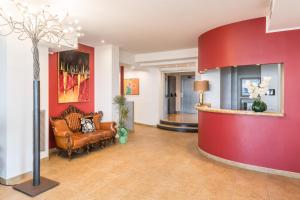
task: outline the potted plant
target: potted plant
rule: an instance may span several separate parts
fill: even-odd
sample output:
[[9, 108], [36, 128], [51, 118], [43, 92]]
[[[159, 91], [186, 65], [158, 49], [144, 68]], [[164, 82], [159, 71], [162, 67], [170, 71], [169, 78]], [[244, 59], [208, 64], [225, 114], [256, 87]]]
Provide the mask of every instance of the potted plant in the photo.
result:
[[264, 78], [261, 84], [256, 84], [250, 81], [247, 84], [248, 91], [250, 95], [249, 97], [252, 99], [254, 99], [254, 101], [252, 105], [252, 110], [255, 112], [263, 112], [267, 110], [267, 104], [261, 100], [261, 98], [262, 96], [267, 94], [268, 90], [269, 82], [270, 84], [271, 77], [264, 77]]
[[114, 104], [118, 105], [119, 116], [117, 132], [119, 138], [119, 142], [120, 144], [124, 144], [127, 142], [128, 134], [128, 129], [126, 128], [126, 124], [125, 124], [128, 117], [128, 112], [129, 112], [128, 108], [126, 104], [126, 98], [123, 96], [119, 96], [121, 95], [114, 97], [113, 102]]

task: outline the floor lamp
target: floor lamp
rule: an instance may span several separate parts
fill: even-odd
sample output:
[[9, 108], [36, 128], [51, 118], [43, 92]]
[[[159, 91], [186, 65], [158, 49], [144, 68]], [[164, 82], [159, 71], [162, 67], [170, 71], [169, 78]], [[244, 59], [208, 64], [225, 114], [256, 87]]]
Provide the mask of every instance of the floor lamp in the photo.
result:
[[81, 27], [77, 25], [77, 21], [72, 22], [68, 20], [68, 14], [61, 17], [57, 14], [52, 12], [50, 6], [43, 6], [36, 10], [33, 6], [31, 8], [25, 0], [11, 0], [10, 2], [13, 15], [8, 15], [5, 11], [7, 12], [9, 8], [6, 7], [8, 3], [7, 2], [0, 6], [0, 35], [6, 36], [14, 32], [18, 37], [18, 39], [23, 40], [29, 39], [32, 41], [33, 67], [34, 74], [33, 75], [33, 179], [23, 183], [14, 186], [15, 189], [33, 197], [58, 185], [58, 182], [45, 178], [40, 176], [40, 71], [38, 43], [42, 40], [49, 43], [55, 44], [59, 46], [62, 42], [73, 45], [82, 34], [80, 33]]

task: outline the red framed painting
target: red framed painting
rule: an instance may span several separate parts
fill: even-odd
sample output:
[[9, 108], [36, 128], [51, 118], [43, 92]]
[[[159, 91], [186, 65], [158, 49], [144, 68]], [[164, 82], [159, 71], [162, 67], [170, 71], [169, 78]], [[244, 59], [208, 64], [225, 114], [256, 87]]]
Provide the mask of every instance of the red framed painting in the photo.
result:
[[90, 86], [90, 73], [89, 58], [89, 54], [77, 51], [65, 51], [59, 52], [58, 61], [58, 103], [84, 102], [88, 102], [90, 97], [89, 84]]

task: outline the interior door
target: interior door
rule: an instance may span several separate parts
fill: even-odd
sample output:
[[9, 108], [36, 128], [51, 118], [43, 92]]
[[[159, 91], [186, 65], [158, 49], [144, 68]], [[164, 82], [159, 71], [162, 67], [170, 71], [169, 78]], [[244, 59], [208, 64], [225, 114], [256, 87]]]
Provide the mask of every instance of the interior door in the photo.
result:
[[167, 94], [168, 102], [168, 114], [175, 114], [176, 112], [176, 95], [177, 97], [176, 90], [176, 77], [174, 76], [168, 76], [168, 90]]
[[193, 89], [193, 85], [195, 80], [195, 76], [183, 76], [181, 77], [182, 89], [182, 94], [181, 105], [181, 109], [183, 113], [188, 113], [192, 114], [197, 113], [195, 108], [194, 107], [198, 101], [198, 97], [197, 92], [196, 93]]

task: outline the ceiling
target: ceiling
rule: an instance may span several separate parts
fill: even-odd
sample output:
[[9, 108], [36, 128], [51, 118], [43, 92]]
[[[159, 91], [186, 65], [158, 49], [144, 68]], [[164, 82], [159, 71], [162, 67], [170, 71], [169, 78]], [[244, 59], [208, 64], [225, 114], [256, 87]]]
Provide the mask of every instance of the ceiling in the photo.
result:
[[141, 53], [179, 49], [197, 47], [197, 39], [200, 34], [218, 26], [238, 21], [265, 16], [270, 0], [180, 0], [49, 0], [52, 4], [64, 9], [68, 9], [70, 16], [78, 19], [83, 28], [85, 35], [79, 42], [93, 46], [101, 45], [102, 39], [107, 43], [119, 45], [121, 49], [134, 53]]
[[287, 30], [300, 29], [300, 1], [298, 0], [273, 0], [273, 2], [269, 18], [270, 18], [270, 20], [268, 26], [268, 32], [282, 31]]

